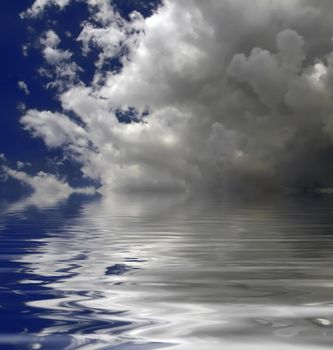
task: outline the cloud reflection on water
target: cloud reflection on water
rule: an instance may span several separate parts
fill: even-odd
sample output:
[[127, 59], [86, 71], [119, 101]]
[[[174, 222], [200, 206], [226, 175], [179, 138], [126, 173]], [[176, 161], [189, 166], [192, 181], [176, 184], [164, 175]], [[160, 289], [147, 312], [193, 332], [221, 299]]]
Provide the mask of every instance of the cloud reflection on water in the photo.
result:
[[36, 317], [49, 322], [38, 335], [42, 342], [55, 335], [70, 336], [71, 342], [65, 349], [153, 349], [169, 347], [179, 350], [196, 349], [214, 350], [226, 346], [230, 349], [282, 349], [287, 350], [330, 348], [332, 337], [333, 308], [332, 304], [332, 234], [331, 201], [319, 198], [311, 200], [276, 198], [259, 201], [229, 200], [194, 200], [185, 196], [162, 196], [151, 195], [124, 196], [120, 195], [83, 204], [75, 217], [60, 219], [58, 225], [38, 240], [39, 244], [14, 260], [30, 270], [30, 278], [19, 280], [24, 294], [24, 285], [45, 286], [44, 297], [25, 301], [28, 307], [36, 310]]

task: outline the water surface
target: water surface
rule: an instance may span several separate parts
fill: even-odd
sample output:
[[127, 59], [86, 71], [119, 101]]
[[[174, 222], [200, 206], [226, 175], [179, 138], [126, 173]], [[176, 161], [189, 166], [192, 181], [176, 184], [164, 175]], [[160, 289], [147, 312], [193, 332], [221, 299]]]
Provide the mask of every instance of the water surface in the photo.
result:
[[333, 200], [329, 197], [301, 198], [273, 198], [253, 201], [241, 199], [200, 200], [183, 196], [131, 195], [86, 201], [73, 198], [67, 202], [45, 208], [17, 206], [2, 206], [0, 225], [0, 349], [115, 349], [119, 350], [168, 349], [180, 350], [251, 349], [331, 349], [333, 341]]

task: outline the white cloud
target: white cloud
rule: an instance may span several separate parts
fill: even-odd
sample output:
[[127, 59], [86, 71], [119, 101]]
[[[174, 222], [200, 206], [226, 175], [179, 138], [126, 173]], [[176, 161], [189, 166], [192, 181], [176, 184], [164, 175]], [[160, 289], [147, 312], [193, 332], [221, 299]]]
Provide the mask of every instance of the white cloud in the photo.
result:
[[64, 50], [58, 49], [58, 45], [60, 44], [60, 38], [54, 31], [50, 30], [46, 32], [46, 34], [41, 39], [41, 43], [43, 47], [43, 54], [46, 61], [51, 65], [56, 65], [62, 62], [70, 59], [72, 55], [68, 50]]
[[40, 15], [44, 12], [47, 7], [52, 6], [56, 6], [62, 9], [68, 5], [71, 1], [72, 0], [35, 0], [31, 7], [26, 11], [21, 14], [21, 17], [36, 17]]
[[26, 44], [25, 44], [23, 45], [22, 46], [22, 52], [23, 56], [26, 56], [24, 57], [28, 56], [28, 52], [30, 48], [30, 45]]
[[65, 146], [69, 144], [74, 144], [80, 147], [87, 147], [88, 141], [86, 131], [81, 127], [70, 120], [63, 114], [46, 111], [39, 112], [35, 110], [29, 110], [28, 112], [21, 120], [27, 130], [31, 131], [32, 135], [36, 137], [42, 137], [48, 147], [52, 148], [56, 147]]
[[83, 46], [83, 51], [86, 55], [90, 50], [90, 46], [95, 46], [102, 49], [99, 58], [97, 65], [100, 66], [107, 59], [114, 56], [118, 55], [120, 51], [122, 46], [122, 42], [127, 39], [126, 33], [122, 29], [112, 25], [106, 28], [98, 28], [88, 22], [83, 28], [77, 40], [81, 42]]
[[24, 162], [18, 161], [17, 160], [16, 165], [17, 169], [21, 169], [24, 168], [25, 164]]
[[[332, 152], [333, 81], [332, 22], [333, 6], [326, 2], [292, 0], [282, 1], [208, 0], [166, 0], [157, 13], [146, 19], [134, 14], [129, 22], [121, 18], [105, 0], [88, 0], [88, 5], [93, 9], [98, 25], [89, 20], [85, 21], [78, 40], [86, 54], [92, 46], [100, 50], [95, 79], [93, 85], [73, 84], [66, 85], [60, 98], [64, 111], [57, 113], [46, 111], [29, 110], [22, 119], [24, 126], [35, 136], [42, 137], [49, 147], [64, 147], [67, 154], [80, 161], [85, 175], [101, 180], [105, 191], [116, 188], [159, 189], [187, 189], [204, 187], [223, 188], [260, 188], [321, 185], [329, 188], [333, 173], [324, 155]], [[44, 55], [48, 63], [70, 61], [70, 53], [58, 49], [59, 40], [50, 32], [44, 39]], [[120, 59], [123, 66], [121, 72], [104, 71], [101, 63], [118, 55], [122, 47], [127, 47], [127, 53]], [[126, 110], [130, 107], [137, 111], [139, 122], [128, 124], [118, 123], [117, 110]], [[68, 111], [75, 113], [80, 122], [70, 119]], [[149, 110], [149, 116], [140, 115]]]
[[59, 202], [68, 198], [72, 193], [94, 194], [95, 190], [89, 187], [85, 188], [79, 188], [75, 189], [70, 186], [63, 180], [59, 180], [56, 176], [41, 172], [34, 176], [29, 175], [22, 171], [14, 170], [6, 166], [2, 166], [3, 169], [7, 175], [31, 187], [34, 191], [32, 195], [14, 204], [10, 209], [14, 211], [23, 209], [28, 206], [46, 207], [55, 205]]
[[60, 38], [53, 30], [49, 30], [41, 37], [40, 41], [42, 48], [42, 53], [45, 60], [49, 66], [48, 68], [42, 68], [39, 70], [40, 74], [52, 80], [47, 85], [47, 87], [53, 87], [58, 88], [59, 91], [62, 91], [74, 85], [77, 80], [77, 73], [82, 70], [76, 63], [71, 61], [72, 53], [68, 50], [63, 50], [58, 47], [61, 42]]
[[24, 81], [20, 81], [18, 82], [18, 86], [26, 95], [30, 95], [30, 92], [27, 85]]

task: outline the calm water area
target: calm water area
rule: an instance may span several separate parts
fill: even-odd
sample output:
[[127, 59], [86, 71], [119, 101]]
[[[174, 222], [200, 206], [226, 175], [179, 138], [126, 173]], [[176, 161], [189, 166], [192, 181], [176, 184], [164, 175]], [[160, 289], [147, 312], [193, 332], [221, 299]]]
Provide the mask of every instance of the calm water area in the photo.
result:
[[333, 199], [329, 196], [306, 197], [302, 196], [259, 199], [196, 199], [185, 196], [149, 195], [116, 195], [111, 198], [85, 199], [74, 197], [63, 203], [46, 207], [34, 207], [17, 204], [0, 206], [0, 350], [27, 349], [142, 350], [165, 349], [176, 350], [259, 349], [272, 350], [333, 349]]

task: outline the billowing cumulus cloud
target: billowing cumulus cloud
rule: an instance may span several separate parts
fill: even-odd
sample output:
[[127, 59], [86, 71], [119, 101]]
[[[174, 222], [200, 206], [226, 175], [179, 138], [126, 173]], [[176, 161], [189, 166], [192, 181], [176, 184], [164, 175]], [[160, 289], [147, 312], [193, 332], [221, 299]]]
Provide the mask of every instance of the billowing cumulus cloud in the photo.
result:
[[[287, 188], [302, 188], [331, 187], [333, 183], [333, 43], [332, 2], [308, 0], [207, 0], [166, 0], [153, 15], [145, 19], [136, 12], [126, 21], [112, 7], [112, 2], [104, 0], [86, 0], [93, 17], [82, 23], [82, 32], [76, 39], [82, 46], [82, 55], [88, 55], [91, 49], [99, 50], [94, 79], [90, 85], [74, 80], [63, 88], [59, 98], [63, 110], [55, 111], [29, 110], [21, 119], [22, 125], [35, 136], [43, 138], [48, 147], [60, 147], [70, 157], [81, 164], [84, 175], [99, 180], [105, 192], [115, 189], [172, 189], [279, 190]], [[54, 32], [48, 32], [42, 39], [44, 57], [48, 62], [62, 70], [63, 62], [72, 59], [69, 52], [58, 49], [59, 39]], [[56, 4], [63, 9], [70, 1], [36, 1], [27, 13], [44, 12], [46, 4]], [[104, 63], [113, 58], [119, 60], [122, 68], [118, 70], [106, 69]], [[124, 123], [119, 116], [126, 116], [131, 122]], [[57, 82], [63, 77], [58, 73]]]

